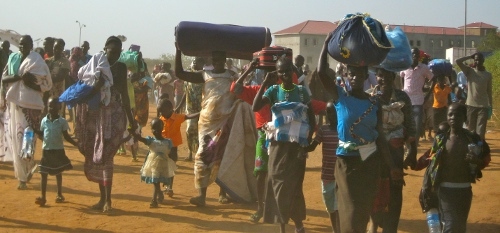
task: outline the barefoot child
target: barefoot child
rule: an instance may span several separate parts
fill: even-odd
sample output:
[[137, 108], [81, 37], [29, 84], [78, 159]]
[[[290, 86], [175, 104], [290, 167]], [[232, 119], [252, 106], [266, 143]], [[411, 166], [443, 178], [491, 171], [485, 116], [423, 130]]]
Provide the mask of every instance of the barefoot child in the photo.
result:
[[[167, 99], [160, 99], [157, 110], [160, 115], [160, 119], [163, 123], [163, 129], [161, 133], [164, 138], [168, 138], [172, 140], [173, 147], [172, 147], [168, 156], [175, 162], [177, 161], [178, 157], [177, 151], [177, 147], [182, 144], [182, 138], [180, 129], [181, 125], [185, 120], [190, 119], [197, 118], [199, 115], [199, 113], [189, 114], [190, 115], [180, 114], [174, 113], [174, 109], [172, 103]], [[167, 187], [165, 191], [168, 196], [171, 197], [174, 195], [172, 187], [173, 187], [173, 176], [167, 183]]]
[[43, 152], [41, 161], [39, 166], [41, 175], [41, 196], [36, 198], [35, 203], [41, 206], [44, 206], [46, 202], [46, 194], [47, 178], [48, 174], [56, 176], [57, 184], [57, 196], [55, 200], [56, 203], [62, 203], [65, 199], [62, 193], [62, 172], [73, 168], [69, 159], [65, 154], [63, 142], [63, 138], [76, 147], [76, 143], [67, 132], [69, 128], [68, 122], [63, 118], [59, 116], [61, 105], [56, 97], [48, 100], [48, 110], [49, 114], [42, 119], [40, 130], [36, 130], [36, 133], [42, 138], [43, 142], [42, 148]]
[[172, 148], [172, 141], [162, 136], [163, 123], [160, 119], [156, 118], [151, 121], [151, 129], [154, 137], [148, 137], [144, 138], [132, 131], [135, 139], [145, 144], [149, 147], [149, 151], [141, 171], [141, 180], [149, 184], [154, 184], [154, 189], [153, 198], [150, 204], [150, 208], [157, 208], [159, 203], [163, 201], [164, 197], [160, 187], [160, 182], [168, 182], [169, 178], [173, 177], [176, 167], [174, 162], [168, 156], [168, 155]]
[[322, 126], [317, 129], [315, 138], [312, 142], [306, 149], [307, 153], [314, 151], [318, 144], [322, 144], [322, 167], [321, 176], [323, 200], [330, 217], [331, 225], [334, 233], [340, 232], [338, 221], [338, 215], [337, 200], [335, 196], [335, 187], [336, 185], [334, 176], [335, 164], [337, 159], [336, 155], [336, 151], [338, 144], [337, 121], [337, 114], [333, 103], [328, 103], [326, 111], [326, 115], [328, 122], [328, 124]]
[[[447, 120], [449, 125], [449, 129], [436, 137], [430, 152], [430, 162], [424, 175], [424, 181], [421, 193], [421, 203], [424, 212], [431, 208], [438, 208], [443, 226], [443, 232], [466, 232], [467, 219], [470, 211], [471, 203], [473, 197], [471, 184], [476, 182], [482, 175], [481, 170], [488, 165], [491, 159], [490, 149], [487, 143], [477, 134], [469, 131], [463, 128], [463, 124], [467, 118], [467, 110], [466, 106], [458, 103], [452, 103], [447, 109]], [[431, 198], [422, 198], [423, 197], [434, 195], [437, 189], [437, 202], [430, 202]]]

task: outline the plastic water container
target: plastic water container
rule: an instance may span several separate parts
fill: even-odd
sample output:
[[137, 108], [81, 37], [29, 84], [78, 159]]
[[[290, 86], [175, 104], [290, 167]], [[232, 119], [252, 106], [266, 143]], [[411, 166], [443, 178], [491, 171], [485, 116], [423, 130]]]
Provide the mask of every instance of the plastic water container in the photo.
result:
[[429, 233], [439, 233], [441, 232], [441, 228], [439, 214], [438, 210], [435, 208], [433, 208], [426, 212], [426, 214], [427, 222], [429, 230]]
[[21, 152], [20, 156], [22, 159], [29, 160], [33, 158], [34, 150], [34, 130], [29, 126], [27, 127], [26, 127], [24, 131], [22, 145]]
[[[469, 153], [473, 154], [476, 159], [481, 153], [482, 149], [482, 141], [479, 141], [478, 144], [472, 143], [468, 144], [468, 147]], [[477, 164], [471, 163], [469, 163], [470, 172], [472, 177], [475, 179], [476, 177], [476, 172]]]

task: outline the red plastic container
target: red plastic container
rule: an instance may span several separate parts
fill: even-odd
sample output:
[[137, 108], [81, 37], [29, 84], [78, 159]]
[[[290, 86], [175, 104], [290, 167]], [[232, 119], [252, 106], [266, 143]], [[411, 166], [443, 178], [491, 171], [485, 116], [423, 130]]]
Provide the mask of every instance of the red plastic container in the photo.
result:
[[290, 59], [294, 58], [293, 57], [293, 53], [292, 49], [284, 47], [278, 46], [274, 46], [270, 47], [266, 47], [264, 48], [260, 51], [253, 53], [253, 59], [258, 58], [259, 60], [259, 67], [276, 69], [275, 68], [275, 66], [278, 59], [284, 55]]

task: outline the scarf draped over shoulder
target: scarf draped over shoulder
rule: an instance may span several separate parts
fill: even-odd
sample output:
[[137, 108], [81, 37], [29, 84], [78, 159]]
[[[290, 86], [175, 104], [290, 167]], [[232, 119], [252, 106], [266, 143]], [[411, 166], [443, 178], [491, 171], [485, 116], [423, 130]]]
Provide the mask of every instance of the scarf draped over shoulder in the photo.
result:
[[21, 62], [22, 54], [20, 53], [14, 53], [10, 55], [8, 63], [8, 75], [17, 75], [21, 76], [28, 72], [32, 74], [36, 77], [36, 85], [40, 86], [41, 91], [35, 90], [26, 86], [22, 80], [17, 81], [11, 84], [7, 89], [6, 96], [6, 100], [24, 108], [35, 109], [44, 109], [44, 104], [42, 98], [44, 92], [50, 90], [52, 87], [52, 81], [49, 68], [44, 60], [37, 52], [31, 51], [29, 55]]

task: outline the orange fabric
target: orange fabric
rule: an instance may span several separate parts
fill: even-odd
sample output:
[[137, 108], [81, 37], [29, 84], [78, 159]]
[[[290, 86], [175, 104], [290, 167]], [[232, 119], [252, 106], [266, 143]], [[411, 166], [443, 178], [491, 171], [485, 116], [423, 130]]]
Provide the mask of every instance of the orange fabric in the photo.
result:
[[439, 86], [439, 84], [436, 84], [433, 91], [434, 95], [433, 109], [434, 108], [442, 108], [448, 106], [448, 96], [451, 92], [452, 91], [450, 87], [447, 85], [446, 84], [442, 90]]
[[162, 121], [164, 125], [162, 132], [162, 137], [171, 139], [172, 143], [173, 143], [173, 147], [176, 147], [182, 144], [182, 138], [180, 128], [181, 130], [181, 124], [185, 121], [186, 117], [186, 115], [173, 113], [170, 118], [166, 118], [162, 116], [160, 118]]

